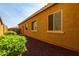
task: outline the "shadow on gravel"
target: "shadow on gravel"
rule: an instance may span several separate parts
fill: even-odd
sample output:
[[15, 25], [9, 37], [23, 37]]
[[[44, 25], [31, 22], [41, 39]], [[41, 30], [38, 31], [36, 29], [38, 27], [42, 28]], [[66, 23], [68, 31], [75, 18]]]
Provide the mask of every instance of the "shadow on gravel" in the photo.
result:
[[27, 37], [28, 43], [27, 41], [27, 45], [26, 43], [28, 51], [24, 53], [23, 52], [23, 56], [79, 56], [79, 53], [74, 51], [69, 50], [58, 46], [47, 43], [43, 42], [33, 38], [29, 37]]

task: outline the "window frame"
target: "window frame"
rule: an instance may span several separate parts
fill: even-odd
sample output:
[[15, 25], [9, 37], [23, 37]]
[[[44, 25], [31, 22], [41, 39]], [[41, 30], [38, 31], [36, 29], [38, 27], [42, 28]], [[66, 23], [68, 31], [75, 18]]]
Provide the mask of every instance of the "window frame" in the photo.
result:
[[[25, 30], [27, 30], [28, 30], [29, 26], [29, 24], [25, 24]], [[27, 29], [26, 28], [27, 26]]]
[[37, 22], [36, 23], [38, 22], [35, 20], [31, 22], [31, 28], [32, 32], [37, 32], [37, 27], [36, 29], [32, 29], [33, 27], [33, 22]]
[[[50, 29], [50, 26], [49, 26], [50, 24], [49, 24], [49, 18], [54, 15], [53, 14], [48, 15], [48, 30], [51, 31], [53, 30], [53, 20], [52, 20], [52, 24], [51, 25], [52, 25], [52, 29]], [[53, 19], [53, 18], [52, 19]]]
[[[59, 30], [50, 30], [49, 31], [48, 26], [47, 27], [47, 32], [54, 33], [64, 33], [63, 30], [63, 10], [61, 9], [59, 10], [58, 10], [48, 15], [48, 16], [52, 14], [54, 14], [58, 12], [61, 12], [61, 30], [57, 31]], [[47, 26], [49, 24], [48, 20], [47, 18]], [[54, 27], [54, 21], [53, 22], [53, 29]], [[54, 19], [54, 17], [52, 18]]]

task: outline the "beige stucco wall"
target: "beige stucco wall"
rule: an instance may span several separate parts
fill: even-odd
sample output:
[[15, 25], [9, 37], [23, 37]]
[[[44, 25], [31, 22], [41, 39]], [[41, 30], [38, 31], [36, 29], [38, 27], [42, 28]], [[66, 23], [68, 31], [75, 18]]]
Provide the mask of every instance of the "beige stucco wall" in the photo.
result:
[[3, 29], [4, 33], [8, 31], [7, 25], [6, 27], [4, 24], [4, 31]]
[[0, 36], [4, 34], [4, 33], [8, 31], [8, 30], [7, 26], [4, 25], [0, 23]]
[[[19, 27], [23, 33], [23, 34], [37, 39], [42, 41], [47, 42], [51, 44], [53, 44], [63, 47], [76, 51], [78, 51], [79, 53], [79, 4], [75, 3], [71, 4], [66, 4], [68, 3], [63, 4], [59, 3], [61, 4], [55, 4], [55, 5], [50, 7], [37, 15], [29, 19], [25, 22], [19, 25]], [[62, 27], [63, 25], [63, 31], [62, 29], [63, 33], [48, 32], [47, 33], [48, 24], [47, 19], [48, 21], [48, 15], [49, 15], [57, 11], [57, 10], [61, 10], [61, 8], [63, 12], [62, 17], [63, 23]], [[38, 23], [37, 22], [38, 26], [37, 31], [35, 32], [31, 30], [31, 26], [32, 28], [31, 24], [35, 19]], [[22, 26], [26, 26], [25, 25], [27, 22], [29, 24], [29, 28], [27, 31], [26, 29], [22, 30], [23, 29]]]
[[3, 24], [2, 26], [0, 22], [0, 36], [3, 35]]

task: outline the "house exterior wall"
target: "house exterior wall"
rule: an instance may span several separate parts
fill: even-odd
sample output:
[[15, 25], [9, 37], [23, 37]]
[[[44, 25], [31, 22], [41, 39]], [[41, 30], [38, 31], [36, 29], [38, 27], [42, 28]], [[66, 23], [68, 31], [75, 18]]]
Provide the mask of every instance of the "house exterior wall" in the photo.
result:
[[[78, 51], [79, 53], [79, 4], [77, 3], [71, 3], [73, 4], [67, 3], [64, 4], [62, 3], [58, 4], [54, 4], [53, 6], [51, 6], [45, 10], [35, 16], [32, 17], [24, 22], [20, 24], [19, 25], [20, 30], [21, 28], [21, 33], [28, 36], [35, 38], [42, 41], [47, 42], [51, 44], [53, 44], [66, 48], [76, 51]], [[48, 20], [47, 22], [48, 18], [48, 14], [49, 15], [59, 10], [62, 10], [62, 32], [48, 32]], [[35, 31], [31, 30], [32, 25], [31, 25], [33, 21], [37, 20], [35, 21], [37, 21], [37, 27], [38, 25], [37, 30], [38, 31]], [[24, 27], [23, 29], [23, 25], [25, 28], [25, 24], [29, 24], [29, 27], [27, 31]]]
[[3, 26], [0, 22], [0, 36], [3, 35]]
[[0, 21], [0, 36], [4, 34], [2, 33], [4, 33], [8, 31], [7, 28], [8, 30], [7, 25], [6, 27], [3, 23], [2, 25]]
[[3, 25], [4, 26], [3, 29], [3, 33], [7, 32], [8, 30], [7, 26]]

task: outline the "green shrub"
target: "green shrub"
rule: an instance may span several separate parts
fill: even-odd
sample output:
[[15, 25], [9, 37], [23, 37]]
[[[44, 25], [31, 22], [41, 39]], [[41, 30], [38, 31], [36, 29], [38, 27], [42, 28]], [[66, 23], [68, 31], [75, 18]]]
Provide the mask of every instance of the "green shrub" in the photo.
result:
[[9, 35], [4, 35], [0, 37], [0, 56], [17, 56], [21, 54], [26, 51], [27, 51], [25, 44], [26, 42], [26, 38], [23, 36], [15, 35], [11, 34], [13, 35], [9, 34], [11, 35], [7, 34]]
[[3, 34], [5, 35], [17, 35], [17, 33], [13, 31], [7, 31], [7, 32]]

